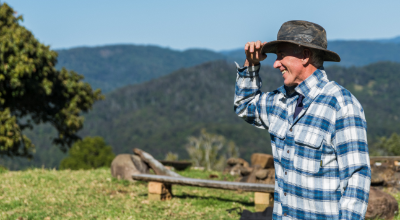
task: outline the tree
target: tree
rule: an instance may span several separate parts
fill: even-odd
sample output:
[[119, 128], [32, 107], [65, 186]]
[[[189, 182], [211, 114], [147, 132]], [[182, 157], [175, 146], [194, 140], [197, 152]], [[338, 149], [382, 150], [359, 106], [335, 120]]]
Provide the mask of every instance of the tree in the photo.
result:
[[233, 141], [226, 141], [225, 136], [215, 134], [207, 133], [205, 129], [202, 129], [199, 137], [192, 136], [188, 138], [188, 144], [186, 145], [186, 149], [191, 159], [195, 166], [203, 166], [207, 170], [222, 170], [226, 161], [226, 157], [221, 151], [225, 146], [226, 150], [227, 157], [238, 157], [239, 155], [238, 149]]
[[65, 152], [80, 137], [75, 134], [82, 128], [84, 119], [80, 114], [90, 110], [94, 102], [104, 98], [100, 90], [93, 91], [90, 85], [82, 81], [83, 77], [73, 71], [68, 71], [64, 68], [58, 71], [55, 67], [57, 60], [57, 53], [39, 42], [29, 31], [18, 23], [23, 20], [22, 16], [15, 17], [13, 9], [5, 3], [0, 4], [0, 156], [18, 156], [31, 158], [34, 151], [34, 147], [29, 138], [23, 134], [23, 130], [28, 128], [32, 129], [34, 124], [49, 123], [58, 131], [58, 136], [53, 138], [53, 143], [59, 146], [61, 150]]
[[378, 149], [382, 149], [382, 150], [386, 151], [389, 156], [400, 156], [400, 137], [395, 133], [394, 133], [389, 137], [391, 138], [381, 137], [378, 145]]
[[112, 151], [112, 146], [107, 146], [102, 137], [87, 137], [82, 140], [75, 142], [72, 147], [69, 151], [69, 157], [68, 157], [61, 161], [60, 165], [60, 169], [70, 169], [74, 170], [85, 169], [89, 169], [103, 167], [110, 167], [111, 163], [115, 156], [115, 155]]

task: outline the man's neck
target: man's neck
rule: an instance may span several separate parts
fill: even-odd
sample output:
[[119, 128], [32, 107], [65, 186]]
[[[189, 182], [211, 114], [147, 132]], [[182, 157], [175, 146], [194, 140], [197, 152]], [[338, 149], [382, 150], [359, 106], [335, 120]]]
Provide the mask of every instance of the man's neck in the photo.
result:
[[299, 76], [300, 81], [295, 87], [301, 83], [314, 73], [318, 68], [317, 68], [314, 66], [310, 64], [308, 65], [304, 68], [302, 72]]

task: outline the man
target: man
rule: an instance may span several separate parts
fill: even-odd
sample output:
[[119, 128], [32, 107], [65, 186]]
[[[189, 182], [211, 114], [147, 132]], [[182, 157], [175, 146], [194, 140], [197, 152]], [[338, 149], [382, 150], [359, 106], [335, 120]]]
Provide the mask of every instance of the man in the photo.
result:
[[[329, 80], [323, 68], [323, 61], [340, 61], [339, 55], [327, 49], [326, 31], [321, 26], [307, 21], [289, 21], [284, 23], [278, 33], [278, 40], [267, 43], [255, 42], [250, 42], [245, 45], [246, 60], [244, 66], [238, 68], [234, 106], [235, 112], [246, 121], [258, 128], [267, 129], [270, 135], [275, 168], [275, 186], [273, 219], [363, 219], [367, 209], [371, 176], [366, 131], [366, 122], [363, 108], [356, 98], [347, 90], [335, 82]], [[284, 85], [274, 91], [266, 93], [260, 92], [261, 80], [258, 74], [260, 67], [260, 62], [266, 58], [266, 53], [276, 53], [277, 58], [273, 66], [281, 71], [284, 81]]]

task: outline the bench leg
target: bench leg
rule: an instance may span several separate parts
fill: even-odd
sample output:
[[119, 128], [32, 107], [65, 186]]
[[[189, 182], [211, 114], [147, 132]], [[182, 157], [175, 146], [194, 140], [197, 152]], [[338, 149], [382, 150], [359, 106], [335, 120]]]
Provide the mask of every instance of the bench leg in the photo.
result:
[[149, 200], [158, 201], [163, 201], [172, 199], [172, 188], [170, 184], [166, 184], [158, 182], [149, 182], [148, 185], [148, 198]]
[[254, 200], [255, 206], [255, 210], [256, 212], [260, 212], [264, 211], [267, 207], [273, 207], [274, 201], [274, 193], [256, 192], [255, 193]]

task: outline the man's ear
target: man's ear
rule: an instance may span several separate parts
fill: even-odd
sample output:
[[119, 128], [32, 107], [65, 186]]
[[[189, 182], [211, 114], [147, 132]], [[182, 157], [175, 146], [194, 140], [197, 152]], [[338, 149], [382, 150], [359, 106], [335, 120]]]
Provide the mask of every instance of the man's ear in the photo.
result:
[[311, 51], [308, 49], [304, 49], [303, 52], [302, 64], [304, 65], [308, 65], [310, 61], [311, 57]]

